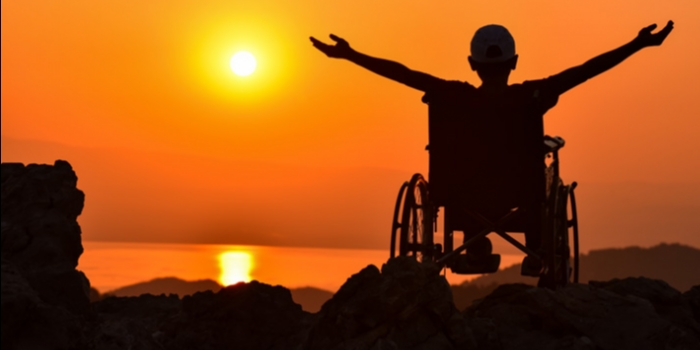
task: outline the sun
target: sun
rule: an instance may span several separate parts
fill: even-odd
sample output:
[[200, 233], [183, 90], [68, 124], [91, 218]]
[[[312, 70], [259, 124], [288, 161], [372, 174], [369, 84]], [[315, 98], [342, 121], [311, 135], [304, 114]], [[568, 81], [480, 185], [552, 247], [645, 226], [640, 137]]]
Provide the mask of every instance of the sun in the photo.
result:
[[230, 67], [234, 73], [240, 76], [247, 76], [253, 73], [257, 67], [257, 63], [255, 58], [250, 52], [246, 51], [239, 51], [233, 55], [230, 61]]
[[250, 275], [253, 263], [253, 259], [250, 253], [241, 251], [229, 251], [218, 255], [221, 272], [219, 279], [224, 286], [232, 285], [241, 282], [251, 282], [251, 277]]

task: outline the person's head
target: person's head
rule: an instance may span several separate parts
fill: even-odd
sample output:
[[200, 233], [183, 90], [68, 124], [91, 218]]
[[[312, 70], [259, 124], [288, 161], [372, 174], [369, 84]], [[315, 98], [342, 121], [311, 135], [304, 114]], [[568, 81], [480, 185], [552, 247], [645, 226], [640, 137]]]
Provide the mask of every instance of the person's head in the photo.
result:
[[484, 26], [477, 30], [472, 39], [471, 44], [471, 54], [469, 57], [469, 62], [472, 70], [476, 71], [479, 76], [484, 82], [495, 79], [500, 80], [505, 77], [506, 80], [512, 70], [516, 68], [518, 56], [515, 52], [515, 45], [513, 37], [505, 27], [498, 25], [492, 24]]

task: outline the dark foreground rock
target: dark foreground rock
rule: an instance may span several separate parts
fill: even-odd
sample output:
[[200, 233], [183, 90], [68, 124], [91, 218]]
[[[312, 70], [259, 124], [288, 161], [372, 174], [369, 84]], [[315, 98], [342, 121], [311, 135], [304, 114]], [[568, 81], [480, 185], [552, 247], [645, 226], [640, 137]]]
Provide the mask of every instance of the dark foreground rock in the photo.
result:
[[111, 297], [89, 304], [89, 282], [75, 267], [82, 250], [79, 227], [76, 220], [82, 209], [83, 195], [76, 187], [77, 178], [68, 163], [57, 161], [54, 166], [38, 165], [2, 164], [2, 349], [378, 349], [694, 349], [700, 349], [700, 286], [695, 286], [682, 294], [662, 281], [644, 278], [630, 278], [573, 285], [554, 291], [521, 284], [508, 284], [500, 286], [462, 312], [455, 307], [450, 286], [434, 265], [419, 263], [409, 258], [392, 258], [380, 269], [371, 265], [349, 278], [339, 291], [314, 314], [304, 312], [286, 288], [257, 282], [243, 283], [213, 292], [199, 292], [181, 299], [175, 295], [142, 295], [138, 297]]
[[317, 314], [305, 313], [292, 300], [287, 288], [254, 282], [227, 287], [217, 293], [203, 292], [182, 299], [172, 296], [111, 297], [93, 304], [96, 319], [86, 323], [81, 336], [85, 348], [108, 349], [444, 349], [697, 349], [700, 344], [700, 326], [696, 312], [700, 303], [700, 285], [682, 294], [657, 279], [635, 278], [573, 285], [554, 291], [521, 284], [504, 285], [462, 312], [458, 312], [452, 302], [446, 281], [435, 273], [434, 267], [406, 259], [392, 259], [380, 269], [371, 265], [350, 278]]
[[248, 283], [242, 283], [221, 289], [218, 293], [202, 292], [186, 297], [182, 301], [182, 310], [178, 317], [163, 327], [162, 343], [169, 349], [289, 349], [300, 346], [311, 321], [311, 314], [302, 311], [301, 306], [293, 302], [290, 291], [282, 286], [272, 286], [255, 281]]
[[2, 258], [1, 295], [2, 328], [1, 349], [64, 349], [79, 348], [84, 342], [83, 335], [84, 315], [75, 314], [60, 306], [56, 306], [45, 302], [26, 280], [15, 266]]
[[463, 317], [454, 306], [450, 287], [435, 265], [421, 264], [408, 257], [399, 257], [384, 264], [381, 272], [372, 264], [350, 278], [330, 300], [324, 304], [310, 333], [304, 348], [313, 349], [452, 349], [456, 348], [471, 349], [475, 344], [472, 335]]
[[89, 282], [83, 274], [75, 269], [82, 253], [81, 234], [77, 219], [83, 208], [84, 194], [76, 188], [77, 176], [66, 161], [56, 161], [53, 166], [32, 164], [25, 166], [19, 163], [3, 163], [1, 167], [1, 183], [2, 291], [2, 348], [71, 348], [81, 344], [82, 325], [89, 310]]
[[695, 320], [700, 320], [700, 285], [691, 288], [690, 290], [683, 294], [684, 299], [689, 303], [693, 316]]
[[301, 306], [293, 302], [289, 290], [283, 287], [266, 285], [254, 281], [224, 288], [217, 292], [201, 292], [179, 299], [176, 295], [164, 296], [143, 295], [139, 297], [110, 297], [93, 304], [97, 319], [86, 332], [90, 348], [101, 349], [282, 349], [299, 348], [304, 338], [313, 316], [301, 310]]
[[576, 284], [554, 291], [521, 284], [501, 285], [492, 294], [464, 311], [469, 324], [475, 331], [481, 349], [697, 349], [700, 344], [700, 325], [692, 310], [690, 297], [686, 297], [662, 281], [640, 278], [629, 278], [607, 282], [593, 282], [588, 285]]
[[91, 322], [86, 324], [84, 329], [86, 341], [85, 347], [91, 349], [115, 350], [120, 349], [161, 349], [162, 345], [159, 341], [161, 330], [166, 324], [180, 313], [181, 301], [176, 295], [166, 296], [143, 295], [139, 297], [109, 297], [93, 304], [95, 319]]
[[43, 301], [50, 304], [64, 307], [73, 312], [83, 312], [89, 309], [89, 283], [83, 274], [76, 270], [79, 258], [83, 251], [81, 240], [81, 231], [76, 219], [83, 209], [84, 195], [76, 186], [77, 176], [67, 162], [58, 160], [53, 166], [32, 164], [25, 166], [19, 163], [3, 163], [1, 171], [2, 190], [1, 194], [2, 226], [2, 258], [15, 265]]

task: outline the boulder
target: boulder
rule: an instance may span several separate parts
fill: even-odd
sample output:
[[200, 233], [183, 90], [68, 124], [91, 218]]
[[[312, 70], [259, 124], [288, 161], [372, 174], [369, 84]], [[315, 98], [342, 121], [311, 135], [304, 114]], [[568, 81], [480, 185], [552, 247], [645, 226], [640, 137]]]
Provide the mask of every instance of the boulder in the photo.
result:
[[597, 281], [593, 281], [589, 282], [590, 285], [607, 290], [624, 297], [637, 297], [649, 301], [658, 315], [676, 326], [691, 334], [696, 334], [700, 340], [700, 319], [695, 316], [691, 300], [684, 298], [683, 294], [673, 288], [665, 281], [652, 279], [641, 277], [631, 278], [615, 279], [603, 282]]
[[165, 348], [172, 349], [291, 349], [301, 345], [311, 321], [312, 315], [303, 311], [300, 305], [293, 302], [290, 291], [282, 286], [273, 286], [253, 281], [249, 283], [241, 283], [223, 288], [216, 293], [209, 291], [196, 293], [182, 298], [182, 310], [177, 317], [163, 327], [162, 341]]
[[694, 286], [685, 293], [683, 295], [684, 300], [689, 304], [695, 320], [700, 322], [700, 285]]
[[84, 202], [84, 193], [76, 188], [77, 177], [69, 163], [57, 159], [53, 166], [32, 164], [25, 166], [19, 163], [1, 163], [1, 211], [2, 258], [14, 265], [42, 301], [46, 304], [60, 306], [74, 313], [86, 313], [89, 309], [89, 282], [83, 274], [76, 270], [78, 259], [82, 253], [81, 231], [76, 219], [82, 210]]
[[440, 270], [436, 265], [420, 263], [409, 257], [391, 258], [380, 270], [372, 264], [351, 277], [330, 300], [323, 305], [316, 321], [310, 331], [304, 348], [313, 349], [451, 349], [458, 348], [465, 349], [474, 347], [474, 340], [465, 320], [453, 304], [451, 290], [445, 278], [439, 274]]
[[93, 304], [96, 318], [85, 330], [90, 340], [86, 347], [90, 348], [107, 350], [130, 349], [163, 349], [164, 335], [162, 329], [181, 312], [181, 302], [177, 295], [156, 295], [145, 294], [138, 297], [108, 297]]
[[1, 203], [2, 217], [0, 226], [2, 242], [2, 349], [42, 349], [81, 348], [84, 343], [83, 329], [89, 309], [89, 282], [83, 274], [75, 269], [82, 253], [81, 234], [77, 219], [83, 208], [84, 194], [76, 188], [77, 178], [70, 165], [64, 161], [56, 161], [53, 166], [32, 164], [25, 166], [19, 163], [2, 163], [1, 168]]
[[555, 291], [519, 284], [501, 285], [490, 295], [465, 310], [470, 325], [494, 325], [480, 328], [472, 327], [481, 348], [522, 349], [526, 348], [549, 349], [694, 349], [700, 342], [700, 334], [697, 330], [697, 322], [688, 317], [691, 311], [689, 303], [676, 291], [663, 282], [643, 278], [631, 279], [615, 280], [608, 283], [573, 284]]
[[1, 345], [2, 349], [61, 349], [80, 348], [83, 342], [82, 329], [84, 319], [80, 316], [74, 315], [62, 307], [45, 303], [12, 263], [3, 258], [1, 269], [1, 302], [2, 326]]

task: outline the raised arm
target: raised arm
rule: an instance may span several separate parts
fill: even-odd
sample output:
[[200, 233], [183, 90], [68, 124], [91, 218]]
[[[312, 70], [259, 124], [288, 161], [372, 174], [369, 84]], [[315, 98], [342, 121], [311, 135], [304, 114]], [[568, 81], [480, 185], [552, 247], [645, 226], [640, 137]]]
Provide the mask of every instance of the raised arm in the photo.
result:
[[568, 69], [550, 78], [550, 80], [556, 93], [561, 94], [591, 78], [613, 67], [643, 48], [651, 46], [660, 46], [673, 28], [673, 22], [669, 21], [663, 29], [656, 33], [652, 34], [657, 25], [653, 24], [640, 30], [638, 36], [630, 42], [618, 48], [598, 56], [588, 61], [582, 65]]
[[428, 91], [435, 88], [445, 81], [425, 73], [414, 71], [399, 63], [392, 61], [369, 56], [356, 51], [349, 46], [348, 42], [341, 38], [331, 34], [330, 38], [337, 43], [334, 45], [328, 45], [312, 37], [310, 39], [314, 46], [329, 57], [336, 58], [346, 59], [381, 76], [385, 77], [422, 91]]

